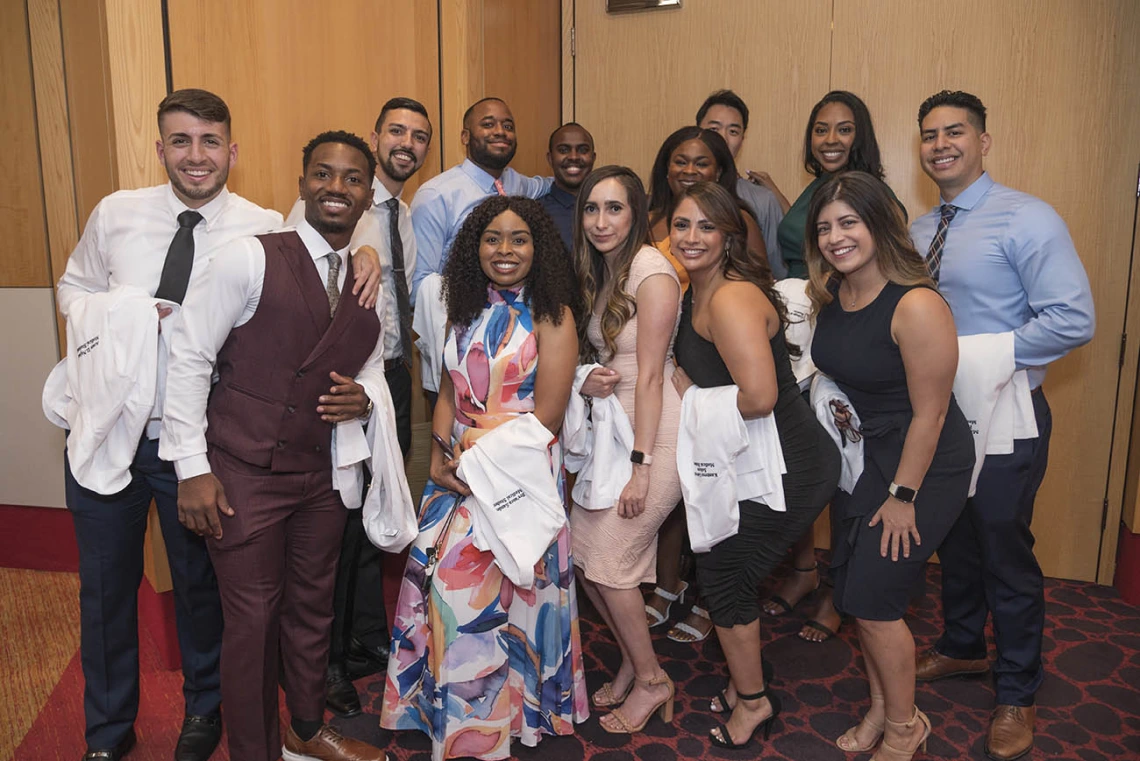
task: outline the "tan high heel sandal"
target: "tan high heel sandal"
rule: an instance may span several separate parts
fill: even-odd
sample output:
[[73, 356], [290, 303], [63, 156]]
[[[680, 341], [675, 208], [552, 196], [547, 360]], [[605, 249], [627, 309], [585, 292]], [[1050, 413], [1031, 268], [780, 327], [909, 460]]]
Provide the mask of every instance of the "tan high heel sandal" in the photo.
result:
[[[885, 725], [872, 723], [865, 715], [859, 724], [850, 728], [836, 740], [837, 747], [848, 753], [863, 753], [871, 751], [880, 741], [885, 731]], [[860, 746], [857, 742], [856, 735], [860, 727], [865, 724], [876, 732], [874, 739], [866, 745]], [[873, 707], [875, 703], [884, 704], [884, 696], [871, 694], [871, 701]]]
[[924, 725], [923, 734], [914, 749], [907, 751], [892, 746], [886, 741], [885, 736], [878, 750], [870, 761], [910, 761], [918, 750], [926, 753], [927, 741], [931, 733], [931, 724], [927, 716], [915, 706], [912, 718], [906, 722], [898, 722], [886, 719], [887, 725], [899, 730], [911, 730], [917, 721]]
[[616, 734], [631, 734], [642, 731], [654, 713], [659, 713], [662, 720], [666, 723], [671, 723], [674, 715], [674, 707], [675, 685], [663, 670], [660, 675], [650, 680], [635, 680], [644, 687], [651, 687], [667, 683], [669, 690], [668, 696], [650, 710], [640, 724], [634, 726], [622, 712], [621, 708], [616, 708], [609, 714], [620, 727], [611, 729], [606, 723], [600, 722], [602, 729], [609, 733]]
[[607, 708], [621, 704], [628, 697], [634, 685], [634, 681], [632, 680], [624, 691], [620, 696], [615, 692], [612, 681], [605, 682], [598, 691], [594, 693], [591, 697], [594, 706], [598, 708]]

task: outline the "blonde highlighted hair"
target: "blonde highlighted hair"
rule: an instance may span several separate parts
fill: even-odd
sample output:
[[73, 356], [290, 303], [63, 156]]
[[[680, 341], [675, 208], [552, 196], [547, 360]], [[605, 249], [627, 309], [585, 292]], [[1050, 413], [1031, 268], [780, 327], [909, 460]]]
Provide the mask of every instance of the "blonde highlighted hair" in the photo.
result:
[[832, 287], [842, 281], [842, 276], [827, 261], [821, 252], [817, 230], [818, 218], [824, 207], [838, 200], [847, 204], [865, 224], [872, 237], [877, 265], [888, 281], [904, 286], [921, 285], [936, 289], [923, 256], [917, 252], [911, 240], [903, 213], [883, 181], [862, 171], [848, 171], [831, 177], [815, 193], [809, 206], [804, 237], [806, 262], [809, 275], [807, 294], [812, 302], [815, 314], [833, 300]]

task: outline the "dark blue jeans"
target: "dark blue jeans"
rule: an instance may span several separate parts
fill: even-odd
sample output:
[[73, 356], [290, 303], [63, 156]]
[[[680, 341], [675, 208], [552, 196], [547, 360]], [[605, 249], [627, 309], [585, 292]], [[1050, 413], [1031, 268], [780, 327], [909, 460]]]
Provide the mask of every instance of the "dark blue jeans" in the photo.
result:
[[223, 618], [215, 576], [203, 539], [183, 527], [177, 519], [177, 479], [172, 465], [158, 458], [158, 442], [142, 438], [131, 468], [132, 481], [123, 491], [107, 497], [78, 485], [65, 458], [67, 504], [73, 517], [79, 553], [81, 636], [81, 658], [85, 682], [86, 741], [90, 749], [111, 749], [127, 734], [137, 716], [139, 697], [138, 634], [138, 590], [143, 575], [144, 540], [150, 501], [155, 499], [173, 580], [176, 619], [184, 678], [183, 690], [187, 715], [217, 714], [220, 705], [219, 662]]

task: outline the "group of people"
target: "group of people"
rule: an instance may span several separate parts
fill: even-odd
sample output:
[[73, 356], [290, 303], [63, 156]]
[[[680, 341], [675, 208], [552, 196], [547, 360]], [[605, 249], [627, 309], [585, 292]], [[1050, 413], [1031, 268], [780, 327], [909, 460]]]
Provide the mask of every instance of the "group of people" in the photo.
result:
[[[821, 642], [855, 619], [870, 689], [868, 711], [834, 742], [882, 761], [912, 758], [933, 730], [914, 700], [915, 682], [987, 671], [986, 619], [994, 620], [996, 705], [985, 742], [991, 758], [1015, 759], [1031, 749], [1044, 620], [1043, 586], [1030, 529], [1034, 498], [1045, 472], [1052, 419], [1041, 386], [1047, 364], [1092, 339], [1095, 317], [1087, 278], [1062, 219], [1043, 201], [994, 183], [982, 166], [991, 145], [983, 103], [970, 93], [940, 91], [918, 109], [922, 167], [940, 189], [941, 205], [913, 221], [887, 184], [868, 108], [854, 93], [831, 91], [812, 110], [804, 133], [804, 168], [815, 178], [791, 204], [767, 174], [736, 168], [750, 113], [736, 93], [718, 90], [660, 146], [647, 187], [631, 168], [595, 165], [594, 139], [581, 124], [564, 124], [549, 137], [550, 177], [524, 177], [510, 168], [517, 141], [511, 109], [497, 97], [475, 102], [462, 117], [467, 160], [422, 184], [408, 208], [402, 186], [423, 165], [433, 134], [426, 109], [412, 98], [386, 102], [368, 142], [346, 131], [321, 132], [303, 148], [298, 201], [286, 221], [225, 189], [236, 156], [227, 106], [214, 94], [188, 88], [159, 104], [157, 150], [170, 184], [112, 194], [98, 204], [58, 286], [70, 351], [45, 388], [44, 410], [68, 431], [67, 496], [80, 548], [82, 654], [88, 760], [117, 761], [133, 747], [138, 698], [137, 592], [148, 503], [155, 500], [171, 565], [187, 707], [175, 761], [206, 761], [219, 743], [223, 703], [232, 759], [384, 760], [384, 751], [335, 731], [323, 718], [362, 711], [352, 679], [385, 672], [381, 727], [428, 734], [435, 758], [509, 759], [511, 741], [569, 734], [596, 709], [603, 731], [628, 735], [674, 715], [674, 684], [655, 657], [651, 629], [676, 621], [668, 637], [695, 642], [716, 633], [729, 677], [707, 710], [724, 716], [709, 741], [733, 749], [768, 736], [782, 706], [761, 648], [761, 614], [786, 615], [817, 590], [818, 608], [800, 636]], [[411, 442], [413, 340], [421, 349], [424, 386], [433, 407], [429, 483], [415, 509], [402, 470]], [[918, 653], [903, 615], [935, 550], [942, 563], [945, 633], [930, 652]], [[621, 666], [587, 696], [578, 624], [578, 589], [583, 590], [620, 648]], [[382, 602], [380, 554], [410, 544], [391, 635]], [[830, 504], [833, 551], [826, 575], [816, 566], [811, 526]], [[768, 601], [759, 586], [788, 555], [794, 572]], [[281, 685], [291, 717], [282, 740], [276, 696]]]

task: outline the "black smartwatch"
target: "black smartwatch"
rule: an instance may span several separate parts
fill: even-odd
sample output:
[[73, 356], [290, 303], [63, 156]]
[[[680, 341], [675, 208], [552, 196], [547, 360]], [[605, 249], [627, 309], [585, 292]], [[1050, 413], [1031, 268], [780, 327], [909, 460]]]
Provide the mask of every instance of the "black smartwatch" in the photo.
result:
[[631, 450], [630, 460], [633, 464], [642, 465], [651, 465], [653, 460], [652, 456], [646, 454], [638, 450]]
[[910, 504], [914, 502], [917, 496], [917, 490], [907, 487], [898, 485], [897, 483], [892, 482], [888, 489], [889, 494], [897, 500], [901, 502]]

